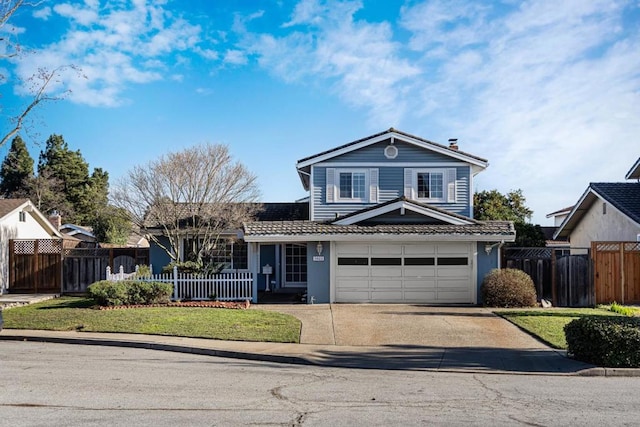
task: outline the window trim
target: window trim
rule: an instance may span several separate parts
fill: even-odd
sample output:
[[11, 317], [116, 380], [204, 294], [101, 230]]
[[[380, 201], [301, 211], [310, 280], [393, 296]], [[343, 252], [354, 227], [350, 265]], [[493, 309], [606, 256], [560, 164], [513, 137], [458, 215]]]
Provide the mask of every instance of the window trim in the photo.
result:
[[[456, 186], [457, 172], [455, 168], [413, 168], [411, 171], [411, 190], [416, 201], [435, 203], [455, 203], [456, 199]], [[418, 196], [418, 178], [419, 174], [441, 174], [442, 178], [442, 197], [430, 197], [426, 198]], [[454, 197], [451, 197], [451, 190]], [[453, 189], [449, 187], [453, 185]]]
[[[339, 169], [335, 169], [335, 178], [334, 182], [335, 190], [335, 202], [365, 203], [369, 202], [369, 193], [370, 173], [368, 168], [341, 168]], [[353, 173], [364, 174], [363, 196], [362, 198], [356, 197], [346, 198], [348, 197], [341, 197], [340, 192], [340, 178], [341, 174], [345, 174], [347, 173], [351, 173], [352, 193], [353, 195]]]
[[[248, 242], [241, 239], [237, 239], [229, 240], [221, 236], [219, 240], [218, 244], [224, 244], [226, 248], [226, 244], [235, 245], [242, 240], [247, 247], [246, 252], [246, 268], [234, 268], [234, 261], [232, 256], [229, 260], [230, 268], [225, 268], [219, 272], [221, 273], [244, 272], [250, 272], [251, 263], [250, 265], [251, 260], [250, 251], [248, 247]], [[183, 263], [186, 259], [187, 241], [189, 240], [198, 239], [198, 245], [201, 246], [204, 239], [201, 237], [183, 237], [181, 241], [180, 254], [180, 258]]]

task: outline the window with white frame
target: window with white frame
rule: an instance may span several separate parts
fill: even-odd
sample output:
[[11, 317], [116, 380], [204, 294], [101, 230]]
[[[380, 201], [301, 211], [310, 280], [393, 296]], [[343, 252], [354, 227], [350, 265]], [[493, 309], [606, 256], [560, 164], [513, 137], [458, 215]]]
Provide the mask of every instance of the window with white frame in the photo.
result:
[[411, 199], [426, 202], [456, 202], [456, 169], [405, 169], [405, 196]]
[[377, 202], [378, 196], [378, 169], [372, 169], [356, 168], [350, 169], [341, 169], [327, 168], [326, 173], [327, 195], [326, 199], [328, 203], [337, 202]]

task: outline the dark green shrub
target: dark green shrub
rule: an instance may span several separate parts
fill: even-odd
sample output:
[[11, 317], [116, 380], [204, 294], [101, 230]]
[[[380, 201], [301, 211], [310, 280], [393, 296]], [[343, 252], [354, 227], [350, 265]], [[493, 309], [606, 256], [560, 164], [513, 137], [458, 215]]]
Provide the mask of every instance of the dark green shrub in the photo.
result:
[[162, 273], [172, 273], [174, 268], [177, 267], [179, 273], [199, 273], [203, 269], [202, 265], [194, 261], [186, 261], [184, 262], [172, 262], [162, 268]]
[[98, 305], [105, 306], [151, 304], [166, 303], [170, 301], [173, 291], [173, 286], [169, 283], [130, 281], [120, 281], [116, 282], [104, 281], [99, 281], [89, 286], [88, 291], [91, 298], [95, 300]]
[[104, 280], [94, 283], [88, 287], [88, 293], [91, 298], [95, 300], [97, 304], [102, 306], [123, 305], [127, 303], [128, 297], [126, 282], [124, 281], [113, 282]]
[[605, 367], [640, 367], [640, 319], [633, 317], [603, 316], [586, 316], [572, 321], [565, 326], [564, 330], [568, 346], [567, 350], [570, 357], [588, 363]]
[[481, 286], [482, 301], [484, 306], [497, 307], [528, 307], [535, 306], [537, 302], [535, 286], [530, 276], [520, 270], [514, 269], [494, 269], [486, 275]]

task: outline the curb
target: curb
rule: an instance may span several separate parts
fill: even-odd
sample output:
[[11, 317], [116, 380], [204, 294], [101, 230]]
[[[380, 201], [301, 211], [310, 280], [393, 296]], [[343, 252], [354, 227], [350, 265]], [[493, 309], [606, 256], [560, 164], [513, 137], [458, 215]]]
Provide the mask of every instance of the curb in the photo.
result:
[[15, 341], [27, 341], [49, 343], [102, 346], [147, 349], [191, 354], [259, 361], [304, 365], [316, 365], [316, 364], [302, 357], [252, 353], [196, 347], [183, 346], [170, 344], [161, 344], [149, 342], [130, 341], [107, 339], [83, 338], [50, 337], [40, 336], [11, 335], [0, 335], [0, 340]]

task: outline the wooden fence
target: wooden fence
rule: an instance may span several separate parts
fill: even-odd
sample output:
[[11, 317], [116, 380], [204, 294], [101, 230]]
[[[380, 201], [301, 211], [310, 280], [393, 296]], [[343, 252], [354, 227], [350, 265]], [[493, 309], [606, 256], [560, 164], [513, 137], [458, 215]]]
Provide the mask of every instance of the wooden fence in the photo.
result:
[[173, 284], [174, 290], [172, 300], [206, 300], [233, 301], [253, 301], [252, 289], [253, 275], [248, 272], [219, 273], [214, 275], [207, 275], [184, 273], [179, 273], [175, 267], [171, 273], [152, 275], [145, 277], [136, 277], [135, 273], [125, 273], [122, 267], [118, 273], [111, 273], [111, 269], [107, 267], [106, 274], [107, 280], [117, 281], [122, 280], [140, 280], [167, 283]]
[[50, 239], [22, 240], [13, 239], [9, 241], [9, 282], [8, 291], [16, 293], [55, 293], [60, 292], [62, 276], [62, 241]]
[[149, 248], [74, 248], [64, 250], [63, 293], [84, 293], [89, 285], [97, 281], [106, 279], [106, 268], [109, 267], [115, 270], [121, 267], [127, 272], [133, 272], [136, 265], [145, 265], [149, 263]]
[[105, 273], [107, 266], [119, 268], [121, 266], [132, 272], [136, 264], [149, 264], [149, 248], [65, 248], [62, 240], [54, 239], [11, 239], [9, 243], [9, 281], [7, 290], [11, 293], [84, 293], [90, 284], [106, 278]]
[[592, 242], [592, 254], [594, 265], [595, 300], [597, 304], [616, 302], [623, 304], [640, 304], [640, 242]]
[[538, 299], [551, 300], [554, 306], [575, 307], [594, 306], [594, 300], [592, 265], [589, 255], [570, 255], [568, 249], [550, 248], [527, 248], [509, 247], [502, 250], [502, 267], [519, 269], [531, 276], [536, 288]]

